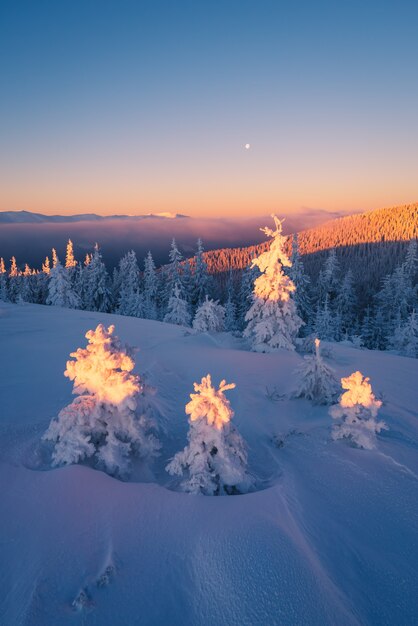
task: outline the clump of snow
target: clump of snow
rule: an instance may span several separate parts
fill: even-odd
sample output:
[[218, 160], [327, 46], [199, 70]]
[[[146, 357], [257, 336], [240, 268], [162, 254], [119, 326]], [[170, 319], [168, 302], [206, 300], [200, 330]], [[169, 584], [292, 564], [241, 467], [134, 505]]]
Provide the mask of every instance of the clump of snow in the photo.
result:
[[334, 440], [345, 438], [349, 439], [360, 448], [371, 449], [376, 448], [376, 433], [388, 428], [385, 423], [377, 420], [377, 415], [382, 403], [373, 393], [369, 378], [364, 376], [360, 371], [356, 371], [346, 378], [341, 379], [342, 388], [346, 390], [340, 397], [339, 404], [330, 407], [330, 413], [333, 419], [340, 420], [333, 428], [332, 435]]
[[55, 443], [52, 457], [53, 465], [72, 464], [91, 458], [96, 465], [105, 469], [109, 474], [124, 477], [129, 473], [131, 455], [137, 454], [144, 457], [154, 455], [160, 446], [153, 432], [154, 423], [148, 416], [140, 411], [142, 387], [139, 377], [131, 372], [135, 365], [133, 358], [133, 349], [122, 345], [120, 341], [114, 334], [114, 326], [105, 327], [100, 323], [95, 330], [90, 330], [85, 334], [88, 341], [87, 347], [78, 349], [70, 355], [74, 360], [68, 360], [65, 375], [74, 382], [73, 393], [78, 396], [72, 403], [60, 411], [58, 418], [53, 419], [42, 439]]
[[334, 370], [325, 363], [322, 358], [320, 348], [320, 341], [317, 337], [314, 342], [315, 347], [315, 351], [313, 355], [306, 355], [296, 372], [299, 379], [299, 383], [297, 388], [293, 395], [297, 398], [304, 397], [316, 404], [331, 404], [334, 400], [338, 391], [338, 382]]
[[212, 386], [211, 377], [209, 373], [200, 383], [194, 383], [195, 393], [190, 395], [191, 400], [184, 409], [189, 416], [190, 429], [188, 435], [189, 444], [182, 451], [178, 452], [166, 468], [170, 474], [185, 477], [181, 484], [182, 490], [195, 494], [214, 495], [229, 495], [247, 492], [252, 485], [252, 481], [247, 472], [247, 456], [245, 443], [230, 421], [235, 414], [223, 392], [235, 388], [235, 383], [227, 384], [225, 380], [221, 381], [218, 389]]
[[282, 221], [274, 215], [275, 231], [267, 227], [260, 230], [273, 239], [269, 249], [253, 260], [252, 265], [258, 267], [261, 274], [254, 282], [252, 305], [244, 319], [248, 323], [243, 335], [251, 339], [252, 349], [257, 352], [271, 352], [280, 348], [295, 350], [295, 340], [299, 330], [303, 323], [297, 313], [297, 308], [292, 296], [296, 289], [295, 285], [289, 276], [285, 274], [283, 268], [292, 265], [284, 249], [286, 239], [282, 234]]

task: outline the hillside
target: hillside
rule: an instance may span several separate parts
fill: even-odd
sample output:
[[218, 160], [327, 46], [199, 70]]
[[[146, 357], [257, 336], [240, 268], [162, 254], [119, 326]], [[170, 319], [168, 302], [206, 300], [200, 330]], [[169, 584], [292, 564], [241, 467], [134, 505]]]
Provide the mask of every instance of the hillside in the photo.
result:
[[[304, 258], [305, 269], [315, 279], [330, 249], [335, 246], [342, 270], [352, 269], [360, 294], [367, 291], [369, 285], [373, 284], [374, 290], [386, 274], [392, 271], [403, 258], [407, 241], [418, 237], [418, 203], [409, 205], [380, 209], [338, 218], [316, 227], [299, 232], [299, 249]], [[222, 274], [230, 269], [241, 270], [249, 265], [252, 259], [268, 246], [268, 242], [247, 247], [221, 249], [205, 252], [205, 258], [210, 274]], [[288, 236], [288, 252], [290, 255], [292, 235]], [[224, 277], [218, 276], [221, 287], [225, 284]]]
[[[418, 610], [417, 579], [417, 391], [418, 361], [379, 352], [361, 351], [339, 344], [332, 345], [332, 365], [340, 377], [358, 369], [370, 376], [376, 393], [385, 400], [380, 414], [390, 428], [378, 437], [378, 450], [365, 451], [330, 439], [331, 420], [325, 407], [313, 407], [308, 401], [287, 399], [294, 383], [293, 372], [302, 357], [294, 353], [257, 354], [249, 352], [244, 342], [229, 335], [189, 334], [183, 328], [140, 319], [32, 305], [0, 305], [0, 494], [0, 622], [5, 625], [48, 626], [95, 623], [104, 626], [179, 624], [184, 626], [225, 625], [280, 625], [307, 624], [311, 626], [377, 624], [414, 624]], [[70, 352], [85, 344], [84, 333], [101, 322], [114, 325], [122, 341], [139, 347], [136, 369], [156, 390], [162, 448], [160, 456], [149, 469], [137, 462], [130, 482], [122, 482], [89, 467], [76, 465], [51, 470], [49, 455], [39, 442], [52, 417], [72, 399], [70, 383], [62, 374]], [[210, 372], [216, 382], [223, 378], [238, 385], [229, 395], [235, 412], [234, 423], [249, 446], [249, 469], [256, 481], [256, 492], [232, 497], [209, 497], [178, 493], [164, 467], [173, 454], [186, 444], [187, 423], [184, 408], [195, 381]], [[268, 398], [266, 388], [277, 390], [277, 402]]]
[[[333, 247], [337, 247], [337, 253], [344, 256], [346, 248], [355, 248], [358, 252], [354, 254], [360, 256], [365, 253], [359, 250], [374, 251], [378, 246], [381, 251], [385, 248], [392, 253], [395, 249], [403, 249], [403, 243], [418, 236], [418, 203], [409, 205], [380, 209], [338, 218], [316, 227], [305, 230], [299, 231], [299, 248], [302, 255], [310, 255], [328, 250]], [[215, 273], [225, 271], [229, 269], [244, 269], [253, 258], [266, 248], [268, 244], [262, 243], [253, 246], [234, 248], [225, 248], [206, 252], [204, 256], [210, 272]], [[291, 248], [291, 235], [289, 235], [289, 253]]]

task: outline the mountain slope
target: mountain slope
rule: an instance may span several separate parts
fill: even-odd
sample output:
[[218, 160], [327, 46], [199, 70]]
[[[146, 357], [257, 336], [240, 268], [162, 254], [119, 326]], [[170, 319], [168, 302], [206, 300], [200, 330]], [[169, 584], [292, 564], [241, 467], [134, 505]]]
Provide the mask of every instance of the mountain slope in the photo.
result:
[[[0, 410], [0, 609], [1, 623], [51, 626], [81, 623], [120, 626], [128, 624], [237, 625], [413, 624], [418, 611], [416, 534], [418, 526], [417, 477], [417, 393], [418, 361], [382, 353], [355, 350], [341, 345], [333, 345], [333, 366], [341, 377], [358, 368], [371, 377], [374, 390], [385, 399], [380, 415], [390, 428], [379, 436], [378, 451], [363, 451], [329, 439], [331, 420], [325, 407], [314, 407], [304, 400], [288, 400], [293, 372], [302, 357], [285, 351], [266, 355], [247, 352], [245, 343], [228, 335], [185, 334], [185, 329], [152, 321], [32, 305], [0, 305]], [[121, 340], [140, 347], [136, 368], [157, 389], [155, 400], [160, 412], [162, 453], [149, 470], [136, 463], [131, 483], [124, 483], [83, 465], [50, 470], [47, 451], [40, 446], [40, 438], [54, 415], [72, 399], [70, 382], [62, 375], [69, 352], [85, 344], [84, 333], [98, 323], [114, 323]], [[173, 454], [186, 444], [187, 423], [184, 408], [195, 380], [210, 372], [217, 383], [223, 377], [238, 384], [230, 395], [236, 425], [249, 447], [249, 468], [257, 480], [258, 491], [237, 497], [198, 497], [176, 492], [164, 467]], [[266, 387], [285, 395], [276, 403], [267, 398]]]
[[[319, 226], [298, 232], [299, 248], [302, 255], [310, 255], [328, 250], [333, 247], [340, 248], [339, 253], [344, 256], [344, 250], [350, 248], [360, 250], [384, 248], [384, 243], [391, 255], [396, 248], [403, 249], [402, 243], [397, 247], [397, 242], [405, 242], [418, 237], [418, 203], [409, 205], [380, 209], [338, 218], [327, 222]], [[236, 248], [225, 248], [206, 252], [204, 256], [206, 262], [211, 273], [223, 272], [231, 269], [244, 269], [254, 257], [266, 249], [267, 242], [252, 246]], [[288, 236], [288, 251], [290, 252], [292, 235]]]
[[97, 222], [113, 220], [127, 220], [138, 221], [151, 218], [158, 219], [163, 219], [186, 218], [186, 215], [178, 214], [174, 214], [166, 212], [154, 214], [147, 214], [131, 216], [129, 215], [116, 215], [102, 216], [94, 213], [66, 215], [48, 215], [26, 211], [5, 211], [0, 213], [0, 223], [7, 224], [54, 223], [91, 222]]

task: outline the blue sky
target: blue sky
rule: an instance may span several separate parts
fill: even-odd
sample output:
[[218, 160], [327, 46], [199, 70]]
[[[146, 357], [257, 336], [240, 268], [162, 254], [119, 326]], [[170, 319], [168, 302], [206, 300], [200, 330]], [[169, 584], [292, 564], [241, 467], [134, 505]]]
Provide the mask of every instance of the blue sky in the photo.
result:
[[418, 2], [330, 2], [210, 1], [179, 2], [143, 1], [24, 2], [3, 0], [0, 9], [0, 66], [3, 90], [0, 100], [0, 185], [0, 210], [24, 209], [48, 212], [112, 212], [179, 211], [199, 215], [249, 215], [308, 206], [336, 210], [362, 209], [418, 200], [418, 37]]

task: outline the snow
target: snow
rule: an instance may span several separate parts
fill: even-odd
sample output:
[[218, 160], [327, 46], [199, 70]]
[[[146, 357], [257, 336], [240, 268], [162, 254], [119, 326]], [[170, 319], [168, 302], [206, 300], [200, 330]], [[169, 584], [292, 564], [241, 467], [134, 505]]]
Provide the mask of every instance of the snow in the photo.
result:
[[[282, 350], [267, 354], [251, 352], [246, 342], [227, 333], [190, 333], [183, 327], [126, 317], [44, 306], [0, 304], [0, 620], [2, 624], [48, 625], [96, 624], [114, 626], [130, 624], [310, 624], [414, 624], [417, 616], [418, 444], [418, 360], [333, 343], [330, 363], [340, 379], [358, 370], [371, 379], [375, 396], [384, 401], [378, 413], [389, 429], [378, 434], [375, 450], [359, 449], [331, 438], [332, 419], [324, 406], [313, 406], [308, 400], [290, 399], [294, 371], [303, 359], [298, 353]], [[133, 464], [131, 481], [126, 483], [87, 466], [75, 465], [52, 469], [41, 439], [53, 416], [72, 401], [71, 384], [63, 374], [69, 353], [85, 344], [84, 334], [99, 324], [113, 325], [122, 342], [139, 347], [134, 373], [156, 390], [154, 400], [160, 419], [161, 455], [148, 465], [140, 458]], [[210, 372], [214, 381], [235, 381], [236, 387], [227, 393], [235, 414], [233, 422], [248, 447], [248, 468], [256, 482], [256, 491], [244, 495], [223, 497], [197, 496], [176, 491], [173, 479], [164, 469], [170, 459], [187, 444], [188, 424], [184, 410], [194, 383]], [[278, 393], [269, 397], [265, 389], [275, 389]]]

